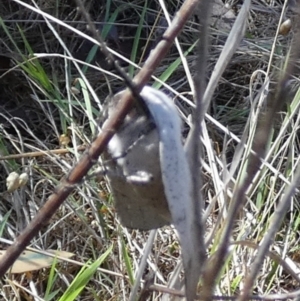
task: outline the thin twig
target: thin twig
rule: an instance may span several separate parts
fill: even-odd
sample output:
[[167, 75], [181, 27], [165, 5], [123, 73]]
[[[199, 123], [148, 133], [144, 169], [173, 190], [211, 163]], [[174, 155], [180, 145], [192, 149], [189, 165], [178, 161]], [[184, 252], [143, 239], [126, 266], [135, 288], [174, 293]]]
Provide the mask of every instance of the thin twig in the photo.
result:
[[[193, 124], [186, 148], [186, 152], [192, 177], [192, 186], [193, 208], [191, 208], [193, 213], [192, 229], [190, 230], [196, 243], [194, 252], [197, 254], [197, 264], [194, 264], [190, 271], [184, 271], [189, 274], [185, 276], [186, 282], [185, 284], [187, 300], [193, 300], [196, 294], [194, 287], [197, 287], [197, 283], [204, 267], [206, 259], [206, 251], [204, 239], [204, 227], [205, 223], [202, 219], [202, 213], [204, 209], [204, 201], [199, 188], [202, 187], [202, 183], [200, 171], [201, 167], [200, 159], [202, 152], [200, 142], [200, 138], [202, 135], [201, 124], [204, 118], [203, 109], [203, 99], [206, 83], [207, 60], [209, 27], [210, 14], [212, 3], [211, 1], [199, 1], [197, 10], [199, 25], [199, 37], [197, 47], [197, 62], [196, 67], [197, 73], [194, 80], [194, 88], [195, 94], [194, 96], [196, 107], [193, 113]], [[196, 283], [187, 283], [192, 281], [193, 279]]]
[[[239, 188], [235, 189], [232, 198], [231, 203], [225, 225], [218, 248], [212, 259], [208, 261], [204, 271], [203, 284], [203, 292], [204, 300], [210, 300], [210, 296], [213, 294], [215, 283], [227, 257], [228, 246], [230, 242], [230, 238], [236, 216], [244, 201], [245, 197], [245, 193], [251, 181], [253, 175], [251, 174]], [[250, 0], [246, 0], [232, 29], [232, 33], [229, 36], [227, 42], [231, 37], [231, 41], [237, 48], [236, 41], [242, 38], [243, 30], [237, 28], [237, 26], [244, 28], [247, 14], [248, 13], [251, 1]], [[220, 69], [218, 74], [212, 74], [211, 79], [204, 96], [204, 101], [210, 100], [210, 95], [213, 91], [211, 87], [216, 85], [216, 83], [212, 82], [212, 78], [217, 79], [219, 78], [225, 65], [219, 58], [219, 60], [214, 71], [216, 71], [217, 67]], [[228, 53], [223, 55], [229, 58], [234, 54], [229, 52], [235, 49], [230, 47], [227, 50]], [[204, 105], [205, 107], [205, 113], [209, 104], [207, 101]], [[260, 156], [256, 156], [260, 161]], [[237, 32], [233, 32], [234, 29]]]
[[[67, 148], [60, 148], [62, 149], [49, 150], [41, 151], [29, 152], [17, 154], [8, 155], [4, 156], [0, 156], [0, 161], [16, 159], [31, 158], [50, 155], [63, 155], [72, 152], [72, 150]], [[79, 145], [76, 150], [79, 151], [83, 151], [89, 146], [85, 145]]]
[[100, 47], [101, 52], [103, 53], [106, 58], [106, 60], [113, 68], [124, 81], [127, 87], [131, 92], [135, 99], [140, 99], [139, 90], [140, 89], [136, 88], [134, 83], [132, 80], [125, 71], [119, 64], [118, 60], [115, 59], [106, 46], [106, 44], [97, 30], [95, 25], [92, 21], [90, 16], [86, 10], [82, 1], [83, 0], [76, 0], [76, 3], [81, 13], [86, 21], [87, 21], [89, 29], [93, 35], [96, 40], [98, 41], [101, 46]]

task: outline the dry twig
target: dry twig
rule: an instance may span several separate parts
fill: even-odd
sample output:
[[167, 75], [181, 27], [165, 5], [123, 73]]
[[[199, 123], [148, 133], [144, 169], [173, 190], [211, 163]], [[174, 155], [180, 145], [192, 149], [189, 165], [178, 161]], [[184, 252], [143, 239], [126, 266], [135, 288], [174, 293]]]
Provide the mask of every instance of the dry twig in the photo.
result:
[[[97, 161], [100, 155], [104, 150], [107, 144], [114, 134], [133, 105], [133, 100], [131, 92], [128, 88], [124, 93], [116, 109], [113, 117], [107, 121], [106, 125], [102, 132], [94, 141], [88, 150], [85, 152], [80, 160], [55, 190], [55, 192], [50, 196], [45, 204], [27, 227], [17, 238], [13, 245], [11, 245], [5, 255], [0, 262], [0, 277], [4, 276], [5, 273], [30, 242], [32, 238], [36, 235], [43, 224], [49, 220], [63, 202], [75, 188], [75, 185], [81, 182], [89, 170]], [[179, 33], [195, 8], [197, 4], [197, 0], [186, 0], [174, 18], [171, 25], [165, 32], [161, 41], [151, 53], [143, 67], [133, 80], [137, 93], [141, 91], [142, 87], [147, 83], [154, 71], [171, 46], [175, 38]]]

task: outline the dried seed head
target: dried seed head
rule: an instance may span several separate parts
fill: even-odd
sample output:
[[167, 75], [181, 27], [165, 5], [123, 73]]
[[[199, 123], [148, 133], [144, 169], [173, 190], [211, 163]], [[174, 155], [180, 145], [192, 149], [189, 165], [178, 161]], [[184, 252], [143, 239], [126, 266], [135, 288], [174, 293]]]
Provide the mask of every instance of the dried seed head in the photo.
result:
[[284, 35], [284, 36], [288, 34], [290, 31], [292, 27], [292, 24], [291, 19], [288, 19], [284, 21], [281, 25], [279, 30], [279, 34]]

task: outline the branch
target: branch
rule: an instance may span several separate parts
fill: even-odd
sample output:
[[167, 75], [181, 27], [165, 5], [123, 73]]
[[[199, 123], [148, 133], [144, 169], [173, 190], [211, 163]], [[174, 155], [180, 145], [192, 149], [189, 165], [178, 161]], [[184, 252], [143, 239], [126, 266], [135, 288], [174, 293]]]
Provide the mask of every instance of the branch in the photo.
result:
[[[6, 253], [2, 258], [0, 262], [0, 277], [3, 277], [5, 273], [26, 247], [38, 232], [42, 226], [50, 219], [63, 202], [70, 194], [74, 189], [76, 184], [81, 182], [91, 167], [97, 162], [98, 158], [104, 150], [109, 141], [120, 126], [127, 113], [129, 112], [133, 104], [133, 99], [130, 90], [128, 89], [124, 92], [112, 118], [108, 120], [100, 135], [94, 141], [75, 166], [56, 189], [54, 193], [50, 196], [45, 204], [40, 210], [35, 217], [22, 233], [18, 236], [16, 240], [8, 249]], [[194, 11], [197, 4], [197, 0], [186, 0], [174, 18], [170, 26], [163, 36], [162, 40], [152, 52], [143, 67], [133, 80], [137, 92], [140, 92], [143, 87], [148, 81], [156, 68], [169, 50], [175, 38], [180, 32], [191, 14]]]

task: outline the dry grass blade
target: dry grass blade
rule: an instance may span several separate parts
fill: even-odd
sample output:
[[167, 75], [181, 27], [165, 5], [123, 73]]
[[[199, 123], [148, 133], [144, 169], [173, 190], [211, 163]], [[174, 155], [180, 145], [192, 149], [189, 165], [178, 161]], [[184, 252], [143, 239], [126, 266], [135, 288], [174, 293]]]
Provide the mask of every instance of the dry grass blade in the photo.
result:
[[[17, 154], [2, 156], [0, 157], [0, 161], [3, 160], [17, 159], [28, 158], [33, 158], [42, 156], [53, 155], [51, 154], [60, 155], [65, 154], [70, 152], [70, 150], [69, 149], [61, 148], [62, 149], [58, 149], [46, 151], [38, 151], [25, 153]], [[83, 151], [86, 149], [86, 145], [82, 145], [77, 148], [77, 151]]]
[[[242, 192], [237, 197], [233, 196], [233, 200], [228, 214], [226, 226], [223, 232], [220, 244], [218, 248], [217, 253], [214, 257], [214, 262], [208, 262], [204, 272], [203, 283], [204, 293], [203, 291], [204, 300], [210, 300], [217, 277], [226, 259], [227, 250], [229, 242], [229, 238], [232, 230], [235, 217], [242, 203], [241, 200], [245, 190], [242, 191], [237, 189], [234, 193]], [[204, 112], [201, 113], [204, 114], [208, 107], [213, 93], [220, 77], [227, 64], [227, 60], [232, 56], [236, 48], [240, 42], [244, 34], [247, 17], [250, 7], [251, 0], [249, 0], [244, 2], [243, 6], [228, 38], [212, 75], [204, 96]]]
[[[130, 90], [126, 90], [119, 104], [113, 117], [107, 123], [101, 134], [95, 140], [90, 147], [84, 154], [76, 166], [71, 171], [56, 189], [55, 193], [51, 195], [44, 206], [40, 210], [32, 221], [16, 240], [14, 244], [10, 246], [7, 253], [0, 262], [0, 276], [1, 278], [29, 243], [32, 238], [37, 234], [40, 228], [55, 212], [63, 202], [74, 189], [76, 184], [81, 182], [88, 171], [95, 163], [118, 128], [133, 104], [133, 101]], [[171, 25], [164, 34], [162, 40], [152, 52], [145, 64], [133, 81], [136, 87], [138, 93], [150, 78], [152, 73], [159, 64], [161, 60], [166, 54], [172, 43], [183, 27], [190, 15], [194, 10], [198, 1], [190, 0], [185, 1], [175, 17]]]
[[137, 299], [136, 298], [139, 286], [143, 276], [147, 263], [147, 259], [151, 251], [151, 248], [156, 235], [157, 230], [151, 230], [150, 234], [144, 249], [143, 256], [143, 257], [139, 266], [139, 270], [137, 274], [135, 283], [132, 289], [130, 294], [129, 301], [133, 301]]
[[204, 99], [205, 102], [202, 114], [204, 115], [207, 111], [212, 98], [213, 94], [222, 75], [228, 63], [232, 57], [240, 43], [244, 35], [246, 27], [247, 18], [250, 8], [251, 0], [245, 0], [238, 16], [230, 33], [227, 39], [221, 54], [215, 66], [209, 82], [205, 92]]
[[[206, 260], [206, 253], [204, 239], [204, 223], [202, 219], [202, 214], [204, 207], [204, 201], [201, 195], [199, 187], [202, 187], [202, 181], [200, 173], [201, 167], [200, 159], [202, 152], [199, 136], [202, 137], [201, 124], [203, 115], [203, 97], [206, 85], [205, 81], [207, 66], [207, 54], [209, 46], [208, 40], [211, 8], [212, 3], [205, 1], [200, 1], [197, 8], [199, 23], [199, 37], [198, 42], [197, 73], [195, 79], [195, 93], [194, 97], [196, 106], [193, 116], [193, 126], [188, 137], [188, 141], [185, 146], [185, 152], [188, 159], [192, 178], [192, 203], [189, 207], [189, 213], [188, 224], [191, 240], [187, 245], [182, 245], [183, 262], [185, 271], [185, 283], [187, 300], [193, 300], [195, 296], [196, 288]], [[188, 250], [189, 246], [193, 246], [193, 257], [185, 259], [189, 254]], [[187, 265], [188, 261], [192, 264]]]
[[[290, 88], [288, 84], [293, 74], [295, 73], [297, 64], [296, 63], [299, 58], [300, 48], [300, 38], [299, 21], [298, 21], [295, 27], [297, 30], [295, 33], [291, 48], [290, 55], [286, 69], [280, 81], [274, 98], [271, 102], [270, 108], [265, 117], [263, 118], [262, 123], [258, 128], [253, 147], [254, 151], [256, 151], [257, 155], [252, 155], [249, 165], [248, 172], [248, 178], [244, 181], [250, 183], [261, 163], [260, 159], [264, 156], [266, 146], [270, 133], [270, 129], [272, 128], [276, 114], [280, 111], [284, 103], [283, 100], [286, 99]], [[247, 300], [247, 299], [264, 258], [276, 234], [289, 207], [300, 181], [300, 167], [298, 166], [292, 183], [288, 186], [283, 194], [276, 210], [270, 226], [259, 248], [250, 272], [249, 276], [246, 278], [243, 293], [238, 300], [243, 301]], [[295, 19], [299, 20], [300, 13], [299, 11]]]
[[[269, 257], [275, 262], [281, 265], [284, 270], [288, 273], [299, 283], [300, 281], [300, 279], [297, 273], [291, 265], [287, 263], [287, 261], [282, 259], [281, 256], [276, 253], [272, 251], [269, 251], [266, 253], [268, 257]], [[259, 249], [260, 246], [257, 244], [251, 241], [236, 241], [231, 244], [233, 245], [239, 245], [246, 246], [249, 248], [255, 249]]]

